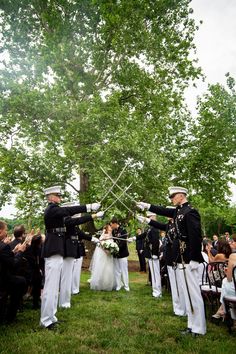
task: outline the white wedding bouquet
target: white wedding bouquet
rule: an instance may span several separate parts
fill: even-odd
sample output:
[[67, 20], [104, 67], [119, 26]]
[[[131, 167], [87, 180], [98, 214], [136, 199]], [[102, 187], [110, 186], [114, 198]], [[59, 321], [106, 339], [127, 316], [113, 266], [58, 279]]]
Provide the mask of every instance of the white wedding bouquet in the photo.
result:
[[109, 240], [104, 240], [106, 241], [102, 241], [101, 245], [104, 250], [109, 252], [111, 255], [115, 255], [118, 254], [119, 250], [119, 246], [113, 241]]

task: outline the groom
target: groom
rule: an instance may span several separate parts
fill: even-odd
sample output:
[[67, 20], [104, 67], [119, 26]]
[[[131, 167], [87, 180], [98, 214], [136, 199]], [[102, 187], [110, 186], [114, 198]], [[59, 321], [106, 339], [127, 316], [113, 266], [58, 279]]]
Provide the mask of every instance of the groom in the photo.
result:
[[[113, 217], [110, 224], [112, 229], [112, 236], [118, 238], [113, 240], [117, 243], [118, 247], [119, 245], [119, 250], [118, 254], [114, 255], [113, 254], [114, 260], [114, 268], [115, 286], [115, 290], [118, 291], [124, 286], [125, 291], [129, 291], [129, 287], [128, 264], [128, 259], [129, 253], [127, 243], [128, 242], [122, 239], [127, 239], [127, 234], [126, 230], [121, 228], [116, 217]], [[120, 238], [123, 240], [118, 240]]]

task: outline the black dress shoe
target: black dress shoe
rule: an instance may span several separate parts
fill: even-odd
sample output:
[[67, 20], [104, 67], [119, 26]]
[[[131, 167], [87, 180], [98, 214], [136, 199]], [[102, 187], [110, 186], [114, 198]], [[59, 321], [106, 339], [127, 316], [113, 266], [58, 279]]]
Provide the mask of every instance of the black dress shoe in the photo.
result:
[[53, 323], [46, 327], [45, 328], [51, 331], [52, 330], [53, 331], [58, 329], [58, 323], [56, 322], [54, 323]]
[[191, 328], [187, 328], [185, 329], [180, 331], [181, 334], [183, 335], [187, 335], [192, 333], [192, 332]]
[[195, 338], [199, 336], [200, 336], [200, 334], [192, 332], [191, 334], [193, 338]]

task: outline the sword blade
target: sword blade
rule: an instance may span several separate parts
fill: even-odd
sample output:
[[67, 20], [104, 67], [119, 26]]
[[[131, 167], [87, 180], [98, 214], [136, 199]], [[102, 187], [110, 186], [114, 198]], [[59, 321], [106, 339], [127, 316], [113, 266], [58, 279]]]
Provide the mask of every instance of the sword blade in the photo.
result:
[[[107, 207], [104, 211], [104, 214], [106, 212], [117, 202], [118, 198], [117, 199], [113, 201], [111, 205]], [[124, 193], [131, 187], [132, 183], [127, 187], [126, 186], [125, 190], [123, 190], [123, 191], [119, 197], [120, 199]]]
[[[118, 176], [114, 182], [114, 180], [112, 181], [113, 183], [109, 190], [105, 194], [100, 202], [102, 202], [111, 191], [117, 183], [120, 178], [124, 172], [126, 168], [128, 165], [126, 164]], [[104, 172], [103, 168], [101, 167], [100, 167], [102, 170]]]
[[112, 190], [111, 193], [127, 210], [133, 214], [135, 214], [122, 200], [118, 197], [117, 196]]
[[177, 278], [176, 273], [176, 269], [174, 269], [174, 273], [176, 286], [177, 294], [179, 298], [179, 292]]
[[[110, 180], [113, 184], [113, 188], [115, 186], [122, 191], [123, 191], [123, 188], [118, 185], [117, 182], [118, 181], [114, 181], [105, 170], [101, 167], [100, 168], [103, 172]], [[127, 192], [126, 194], [131, 200], [132, 201], [136, 203], [136, 202]]]

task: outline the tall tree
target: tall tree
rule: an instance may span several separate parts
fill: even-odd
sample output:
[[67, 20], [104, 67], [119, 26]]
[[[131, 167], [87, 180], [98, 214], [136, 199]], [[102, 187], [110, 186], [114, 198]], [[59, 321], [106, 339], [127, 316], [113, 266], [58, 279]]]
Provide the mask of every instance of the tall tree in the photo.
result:
[[186, 179], [192, 187], [193, 191], [206, 201], [206, 203], [211, 203], [217, 205], [224, 205], [228, 201], [231, 194], [230, 189], [230, 182], [235, 182], [236, 152], [235, 153], [236, 135], [236, 102], [235, 83], [233, 78], [227, 75], [227, 86], [226, 88], [219, 84], [213, 85], [209, 85], [208, 91], [198, 101], [199, 116], [195, 125], [192, 126], [191, 133], [191, 154], [186, 161], [184, 174]]
[[[83, 193], [80, 198], [91, 199], [102, 197], [105, 188], [104, 177], [98, 166], [103, 166], [114, 179], [128, 161], [129, 166], [119, 182], [123, 188], [132, 182], [131, 195], [154, 200], [158, 194], [161, 200], [165, 200], [165, 191], [170, 179], [177, 174], [180, 158], [186, 151], [188, 117], [183, 104], [183, 92], [189, 81], [199, 77], [200, 73], [195, 60], [190, 60], [189, 55], [194, 49], [193, 38], [196, 27], [189, 15], [189, 0], [137, 0], [133, 1], [119, 0], [90, 0], [86, 1], [60, 0], [20, 0], [16, 1], [1, 1], [1, 29], [2, 41], [1, 50], [9, 59], [2, 62], [1, 77], [1, 126], [2, 156], [12, 164], [9, 172], [5, 163], [1, 172], [2, 200], [11, 192], [20, 190], [38, 192], [50, 182], [58, 180], [65, 182], [71, 176], [73, 168], [80, 173]], [[25, 171], [22, 177], [22, 166], [11, 158], [12, 154], [24, 162]], [[6, 182], [10, 172], [12, 179], [11, 183]], [[5, 147], [5, 143], [10, 141], [12, 146]]]

